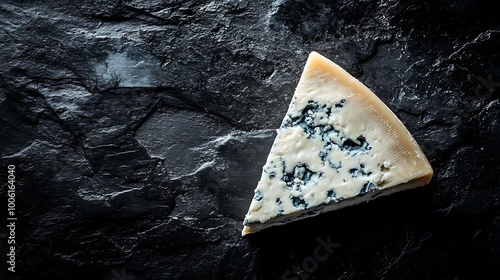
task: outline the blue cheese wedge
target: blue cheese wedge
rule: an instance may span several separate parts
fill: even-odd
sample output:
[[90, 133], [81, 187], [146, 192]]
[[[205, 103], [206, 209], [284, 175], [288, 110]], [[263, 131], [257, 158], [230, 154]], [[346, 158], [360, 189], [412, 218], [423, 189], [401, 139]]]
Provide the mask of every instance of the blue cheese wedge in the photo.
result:
[[273, 226], [281, 225], [294, 221], [370, 200], [377, 197], [424, 185], [429, 182], [433, 174], [432, 168], [426, 157], [407, 129], [389, 108], [368, 88], [336, 64], [313, 51], [308, 59], [292, 100], [269, 154], [248, 212], [244, 220], [243, 236]]

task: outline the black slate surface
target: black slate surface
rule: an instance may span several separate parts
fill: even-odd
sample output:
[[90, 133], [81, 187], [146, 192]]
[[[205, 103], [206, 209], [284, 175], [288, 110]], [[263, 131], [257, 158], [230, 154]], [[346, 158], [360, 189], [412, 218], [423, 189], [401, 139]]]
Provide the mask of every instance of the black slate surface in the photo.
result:
[[[494, 276], [500, 263], [500, 213], [499, 209], [500, 171], [500, 22], [494, 1], [285, 1], [147, 1], [143, 0], [23, 1], [3, 0], [0, 4], [0, 92], [1, 220], [1, 279], [441, 279], [485, 279], [492, 272]], [[273, 138], [287, 107], [309, 52], [315, 50], [329, 57], [373, 89], [402, 120], [426, 152], [436, 172], [430, 185], [242, 238], [241, 225]], [[8, 272], [7, 215], [8, 165], [15, 165], [16, 207], [16, 273]]]

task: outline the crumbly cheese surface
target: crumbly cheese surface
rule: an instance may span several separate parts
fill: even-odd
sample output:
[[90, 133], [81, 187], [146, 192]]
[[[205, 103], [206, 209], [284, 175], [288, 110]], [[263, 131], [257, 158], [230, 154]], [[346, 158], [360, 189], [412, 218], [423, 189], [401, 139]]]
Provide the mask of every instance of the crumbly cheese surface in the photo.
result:
[[286, 223], [371, 199], [379, 192], [398, 192], [398, 185], [402, 189], [427, 184], [433, 173], [431, 166], [420, 148], [402, 123], [378, 97], [365, 86], [340, 67], [317, 53], [313, 52], [309, 57], [293, 98], [270, 152], [248, 212], [244, 221], [243, 235], [261, 230], [267, 227]]

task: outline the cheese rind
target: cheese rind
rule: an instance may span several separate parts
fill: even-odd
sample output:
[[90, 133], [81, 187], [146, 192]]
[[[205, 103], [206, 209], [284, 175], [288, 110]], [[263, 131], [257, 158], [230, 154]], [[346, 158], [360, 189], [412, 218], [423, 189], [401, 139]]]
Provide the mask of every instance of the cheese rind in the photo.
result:
[[243, 235], [255, 232], [271, 226], [280, 225], [293, 221], [369, 200], [379, 196], [427, 184], [433, 175], [433, 171], [426, 157], [414, 139], [402, 123], [387, 106], [369, 89], [339, 66], [314, 51], [309, 57], [290, 105], [269, 154], [244, 223]]

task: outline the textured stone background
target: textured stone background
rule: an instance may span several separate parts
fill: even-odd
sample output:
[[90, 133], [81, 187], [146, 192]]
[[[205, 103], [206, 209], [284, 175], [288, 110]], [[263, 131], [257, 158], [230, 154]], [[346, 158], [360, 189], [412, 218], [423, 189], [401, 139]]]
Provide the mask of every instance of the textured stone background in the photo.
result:
[[[16, 165], [17, 207], [17, 274], [6, 272], [7, 227], [1, 226], [1, 279], [101, 279], [482, 279], [488, 273], [496, 274], [500, 259], [500, 100], [500, 20], [494, 1], [399, 1], [395, 0], [333, 1], [178, 1], [142, 0], [24, 1], [4, 0], [0, 1], [0, 146], [2, 186], [7, 182], [7, 164]], [[308, 55], [313, 49], [329, 57], [373, 89], [404, 122], [424, 149], [436, 171], [430, 185], [244, 238], [240, 237], [241, 224], [267, 154]], [[0, 190], [2, 218], [5, 222], [7, 203], [6, 186]], [[328, 250], [321, 246], [332, 243]]]

